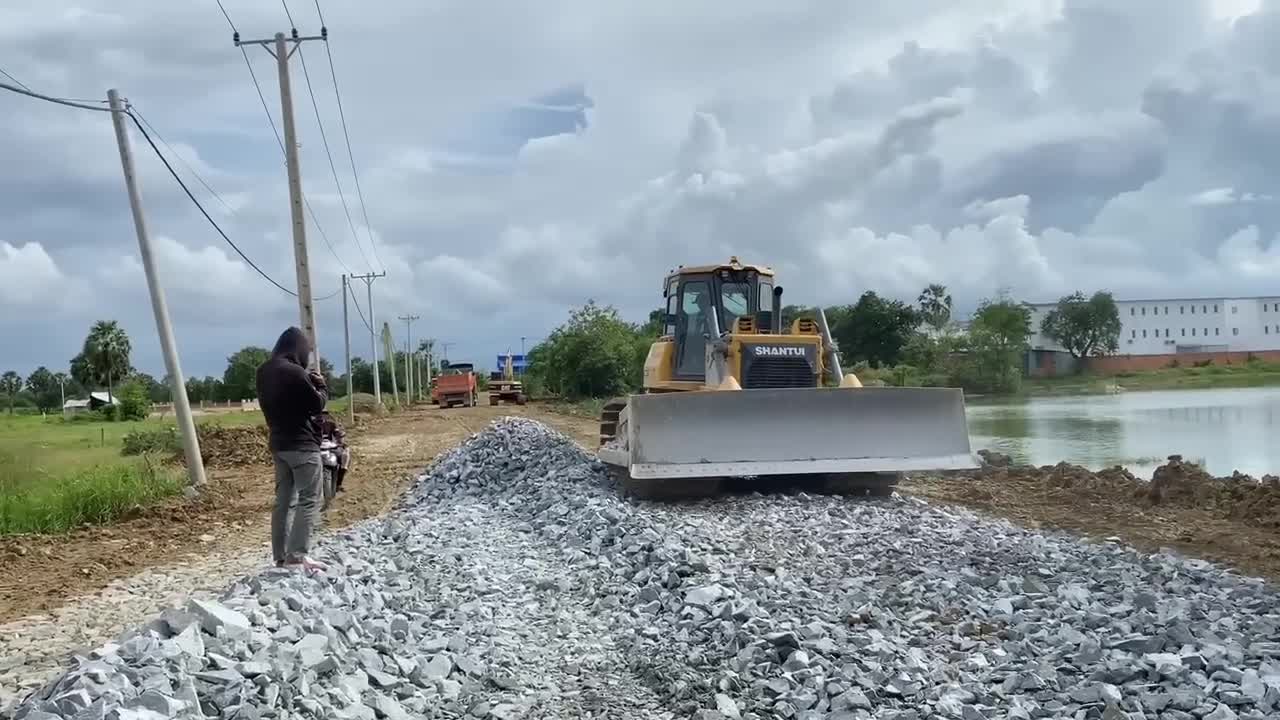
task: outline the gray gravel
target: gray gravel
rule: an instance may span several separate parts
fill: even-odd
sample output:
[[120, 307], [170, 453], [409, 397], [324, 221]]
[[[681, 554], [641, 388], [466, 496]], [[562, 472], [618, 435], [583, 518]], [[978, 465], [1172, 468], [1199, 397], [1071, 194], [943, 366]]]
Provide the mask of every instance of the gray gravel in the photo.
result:
[[541, 718], [1059, 718], [1259, 718], [1280, 716], [1280, 604], [1273, 589], [1198, 561], [1031, 531], [906, 499], [875, 501], [801, 495], [742, 496], [669, 506], [620, 500], [599, 465], [565, 437], [534, 421], [508, 417], [441, 457], [394, 512], [325, 541], [318, 552], [334, 569], [316, 577], [275, 570], [239, 581], [215, 601], [195, 600], [102, 648], [15, 708], [16, 718], [399, 718], [412, 717]]

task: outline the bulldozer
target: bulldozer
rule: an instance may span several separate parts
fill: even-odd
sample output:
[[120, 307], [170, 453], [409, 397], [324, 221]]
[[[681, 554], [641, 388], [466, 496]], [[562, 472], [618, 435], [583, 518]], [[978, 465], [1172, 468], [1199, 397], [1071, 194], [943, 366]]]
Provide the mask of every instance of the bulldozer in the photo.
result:
[[957, 388], [864, 387], [855, 374], [842, 372], [838, 348], [821, 307], [783, 327], [782, 291], [770, 266], [745, 264], [732, 256], [727, 264], [674, 268], [664, 280], [663, 330], [646, 355], [642, 392], [608, 401], [601, 410], [598, 458], [609, 467], [625, 495], [651, 500], [714, 496], [734, 486], [798, 488], [818, 492], [881, 497], [891, 495], [905, 472], [974, 469], [980, 465], [970, 446], [963, 391]]

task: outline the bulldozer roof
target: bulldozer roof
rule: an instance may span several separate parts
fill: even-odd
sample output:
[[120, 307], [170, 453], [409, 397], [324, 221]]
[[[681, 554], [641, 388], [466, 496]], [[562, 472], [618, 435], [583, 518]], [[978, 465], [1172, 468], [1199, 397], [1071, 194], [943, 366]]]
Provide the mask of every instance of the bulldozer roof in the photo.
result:
[[674, 276], [688, 274], [697, 274], [714, 273], [723, 270], [752, 270], [764, 276], [773, 276], [776, 272], [769, 266], [746, 263], [741, 263], [735, 255], [730, 258], [729, 262], [715, 265], [685, 266], [680, 266], [670, 271], [669, 275]]

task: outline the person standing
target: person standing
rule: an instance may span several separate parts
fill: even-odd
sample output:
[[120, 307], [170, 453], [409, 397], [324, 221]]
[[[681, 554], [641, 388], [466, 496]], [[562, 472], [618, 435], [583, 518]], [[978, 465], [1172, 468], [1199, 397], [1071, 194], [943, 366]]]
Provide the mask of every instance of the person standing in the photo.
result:
[[[256, 380], [259, 402], [269, 429], [269, 443], [275, 467], [275, 504], [272, 515], [271, 538], [273, 557], [277, 566], [322, 570], [326, 567], [309, 556], [312, 532], [318, 520], [323, 471], [320, 450], [321, 429], [316, 416], [324, 410], [329, 395], [322, 374], [307, 369], [312, 347], [305, 333], [297, 327], [290, 327], [280, 335], [269, 359], [257, 369]], [[291, 511], [295, 495], [297, 499], [296, 510]]]

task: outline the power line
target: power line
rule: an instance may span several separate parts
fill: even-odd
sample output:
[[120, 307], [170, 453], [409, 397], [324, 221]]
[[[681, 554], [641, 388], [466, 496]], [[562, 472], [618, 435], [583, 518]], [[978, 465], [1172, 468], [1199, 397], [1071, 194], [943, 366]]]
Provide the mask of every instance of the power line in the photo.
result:
[[[240, 45], [241, 52], [263, 109], [283, 156], [287, 155], [283, 140], [266, 101], [260, 84], [253, 69], [245, 47]], [[353, 273], [337, 253], [319, 221], [317, 216], [309, 201], [304, 193], [303, 201], [309, 216], [317, 230], [320, 234], [326, 246], [349, 275]], [[216, 1], [233, 32], [238, 33], [237, 28], [220, 0]]]
[[210, 192], [230, 213], [234, 215], [235, 211], [172, 146], [141, 113], [137, 108], [131, 106], [131, 110], [138, 118], [165, 147], [178, 159], [206, 190]]
[[[234, 216], [236, 212], [201, 176], [160, 134], [154, 127], [136, 108], [131, 106], [132, 110], [170, 152], [176, 156], [193, 176]], [[330, 252], [342, 267], [350, 274], [350, 270], [338, 254], [321, 228], [317, 223], [317, 228]], [[325, 297], [336, 296], [336, 292]]]
[[[85, 103], [90, 101], [78, 101], [69, 99], [59, 98], [41, 94], [18, 86], [0, 82], [0, 88], [31, 97], [53, 103], [89, 110], [107, 112], [111, 112], [110, 107], [90, 105]], [[4, 74], [12, 79], [13, 78], [6, 73]]]
[[6, 71], [0, 68], [0, 74], [2, 74], [13, 82], [20, 86], [27, 91], [31, 91], [31, 88]]
[[[290, 290], [269, 276], [249, 258], [229, 237], [209, 214], [187, 186], [156, 144], [146, 129], [151, 125], [147, 122], [145, 127], [140, 113], [136, 114], [134, 109], [131, 105], [127, 113], [147, 143], [188, 197], [229, 246], [253, 269], [266, 280], [289, 295], [296, 296], [296, 292]], [[99, 107], [61, 98], [56, 98], [4, 83], [0, 83], [0, 88], [41, 100], [87, 110], [112, 112], [111, 107]], [[227, 204], [199, 176], [188, 164], [188, 169], [225, 205]], [[337, 296], [337, 291], [317, 299], [322, 300]], [[22, 84], [6, 72], [6, 77]], [[181, 161], [183, 159], [165, 142]]]
[[[299, 43], [296, 47], [304, 74], [304, 78], [326, 154], [331, 171], [346, 218], [358, 251], [366, 264], [372, 270], [372, 266], [360, 243], [359, 237], [354, 225], [336, 168], [323, 124], [322, 118], [309, 76], [309, 72], [303, 49]], [[286, 2], [281, 0], [292, 26], [293, 20]]]
[[[340, 116], [346, 146], [364, 222], [369, 245], [375, 259], [380, 267], [385, 268], [378, 255], [372, 232], [372, 227], [368, 217], [367, 210], [360, 183], [346, 121], [344, 108], [341, 100], [331, 48], [326, 34], [325, 47], [334, 88], [335, 96]], [[319, 0], [314, 0], [318, 17], [323, 28], [325, 23]]]
[[358, 314], [366, 328], [372, 333], [373, 331], [370, 323], [366, 320], [357, 300], [353, 290], [350, 290], [350, 285], [348, 282], [348, 289], [350, 293], [351, 299], [356, 308]]
[[236, 252], [240, 257], [264, 278], [281, 290], [288, 294], [296, 297], [296, 292], [288, 289], [269, 276], [243, 253], [240, 249], [226, 234], [195, 197], [146, 131], [143, 125], [133, 113], [129, 112], [130, 117], [144, 138], [175, 180], [208, 221], [222, 237]]

